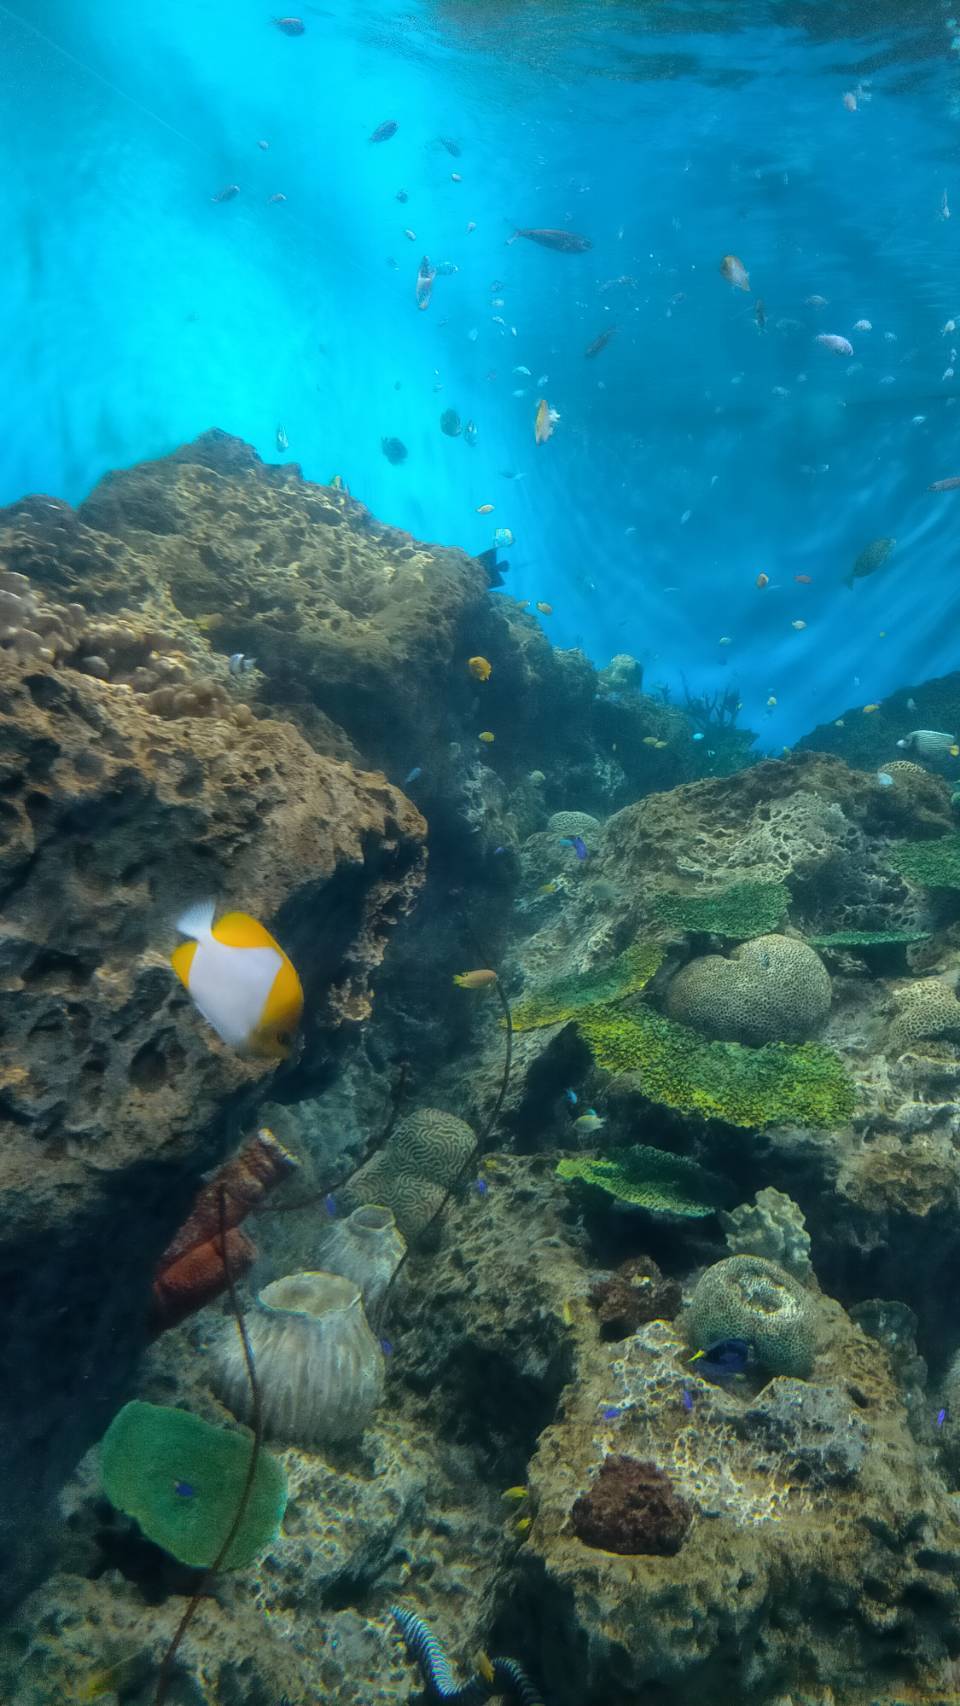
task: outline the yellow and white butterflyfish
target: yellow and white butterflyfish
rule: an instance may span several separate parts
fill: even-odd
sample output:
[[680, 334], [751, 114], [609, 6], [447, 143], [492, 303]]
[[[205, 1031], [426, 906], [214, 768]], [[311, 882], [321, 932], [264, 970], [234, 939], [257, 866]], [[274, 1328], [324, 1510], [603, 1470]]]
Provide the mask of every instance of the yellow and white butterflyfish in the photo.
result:
[[289, 1054], [292, 1038], [299, 1024], [303, 1007], [303, 990], [295, 968], [269, 932], [251, 916], [239, 911], [226, 913], [214, 924], [215, 903], [207, 900], [193, 905], [177, 920], [176, 929], [190, 940], [178, 946], [171, 956], [172, 967], [201, 1013], [225, 1043], [244, 1053], [263, 1058], [284, 1059]]

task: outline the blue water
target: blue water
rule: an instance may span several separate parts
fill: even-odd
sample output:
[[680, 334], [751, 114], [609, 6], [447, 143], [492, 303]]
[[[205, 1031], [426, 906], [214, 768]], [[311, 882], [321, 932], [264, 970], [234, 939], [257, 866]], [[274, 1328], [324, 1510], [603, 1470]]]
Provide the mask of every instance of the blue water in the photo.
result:
[[[960, 317], [960, 38], [947, 4], [740, 4], [484, 4], [481, 0], [301, 6], [305, 35], [285, 37], [258, 0], [127, 1], [20, 0], [0, 7], [0, 225], [2, 229], [0, 502], [38, 489], [78, 502], [105, 470], [164, 453], [213, 424], [246, 438], [272, 460], [281, 423], [308, 478], [342, 476], [377, 515], [426, 539], [481, 551], [499, 525], [515, 533], [507, 591], [554, 605], [544, 624], [557, 645], [581, 644], [598, 663], [625, 649], [644, 661], [647, 683], [740, 684], [746, 720], [773, 751], [847, 705], [879, 700], [898, 684], [956, 668], [960, 494], [928, 495], [928, 482], [960, 473], [957, 397], [947, 320]], [[507, 239], [517, 225], [565, 227], [591, 238], [589, 253], [559, 254]], [[888, 567], [849, 591], [841, 581], [860, 549], [881, 534], [898, 539]], [[421, 254], [460, 268], [437, 280], [429, 310], [418, 313], [413, 289]], [[535, 446], [532, 420], [541, 391], [562, 418], [549, 444]], [[478, 426], [477, 446], [441, 434], [438, 417], [449, 406]], [[729, 252], [749, 269], [750, 294], [732, 289], [718, 269]], [[849, 337], [853, 359], [817, 346], [818, 331]], [[408, 446], [407, 461], [392, 467], [379, 446], [391, 434]], [[583, 350], [610, 324], [617, 334], [594, 361]], [[400, 125], [390, 142], [367, 141], [385, 118]], [[869, 97], [849, 112], [842, 95], [863, 85]], [[210, 198], [233, 182], [241, 194], [220, 204]]]

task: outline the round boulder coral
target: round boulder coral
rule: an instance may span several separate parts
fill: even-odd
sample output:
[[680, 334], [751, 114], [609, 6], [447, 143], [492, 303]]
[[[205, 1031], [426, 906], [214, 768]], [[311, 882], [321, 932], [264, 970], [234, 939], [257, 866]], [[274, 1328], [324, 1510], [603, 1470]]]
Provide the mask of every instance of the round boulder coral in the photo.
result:
[[595, 836], [601, 827], [599, 820], [587, 813], [573, 810], [556, 812], [549, 817], [547, 826], [550, 833], [562, 836], [575, 836], [586, 837], [591, 835]]
[[813, 1361], [815, 1337], [814, 1307], [810, 1296], [795, 1278], [774, 1263], [751, 1254], [729, 1257], [707, 1269], [696, 1286], [684, 1319], [685, 1332], [694, 1349], [705, 1350], [729, 1338], [748, 1341], [760, 1365], [772, 1374], [802, 1377], [809, 1373]]
[[960, 1040], [960, 1002], [951, 989], [937, 978], [918, 979], [895, 995], [898, 1009], [890, 1025], [890, 1039], [893, 1046], [901, 1050], [920, 1040]]
[[638, 1461], [626, 1456], [613, 1455], [606, 1457], [590, 1489], [578, 1497], [571, 1510], [572, 1527], [579, 1539], [589, 1546], [624, 1555], [673, 1555], [678, 1551], [691, 1524], [691, 1508], [674, 1489], [667, 1474], [652, 1463]]
[[831, 999], [831, 979], [817, 953], [804, 942], [777, 933], [756, 937], [736, 949], [729, 958], [713, 954], [692, 960], [672, 979], [665, 1000], [670, 1017], [715, 1039], [757, 1046], [772, 1042], [804, 1042], [816, 1035], [828, 1015]]

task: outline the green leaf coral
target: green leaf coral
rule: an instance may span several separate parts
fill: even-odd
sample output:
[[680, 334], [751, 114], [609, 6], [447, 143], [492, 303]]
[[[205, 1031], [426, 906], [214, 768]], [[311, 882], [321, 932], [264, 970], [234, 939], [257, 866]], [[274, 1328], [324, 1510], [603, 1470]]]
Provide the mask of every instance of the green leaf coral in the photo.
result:
[[894, 931], [840, 931], [806, 938], [807, 944], [815, 948], [837, 948], [866, 949], [877, 947], [907, 945], [929, 939], [931, 932], [919, 931]]
[[614, 1003], [642, 990], [660, 966], [664, 957], [664, 947], [651, 943], [638, 943], [630, 946], [604, 967], [579, 974], [571, 974], [544, 984], [520, 1000], [511, 1011], [514, 1032], [536, 1029], [567, 1020], [584, 1009]]
[[706, 1216], [714, 1210], [714, 1182], [702, 1168], [687, 1158], [646, 1145], [635, 1145], [604, 1156], [565, 1158], [558, 1163], [556, 1173], [563, 1180], [577, 1180], [603, 1191], [617, 1201], [652, 1212], [694, 1218]]
[[[134, 1400], [118, 1411], [101, 1444], [101, 1474], [106, 1495], [119, 1510], [136, 1520], [145, 1535], [183, 1564], [206, 1568], [214, 1562], [236, 1516], [249, 1468], [252, 1444], [250, 1435], [215, 1426], [184, 1410]], [[272, 1542], [284, 1514], [287, 1496], [286, 1477], [279, 1461], [261, 1450], [246, 1510], [221, 1567], [235, 1569], [251, 1562]]]
[[960, 888], [960, 835], [955, 834], [925, 841], [906, 841], [895, 844], [887, 850], [887, 859], [891, 867], [913, 884], [934, 888]]
[[659, 921], [671, 927], [694, 932], [712, 933], [736, 940], [745, 940], [777, 930], [790, 902], [789, 892], [783, 884], [774, 882], [745, 881], [705, 894], [686, 895], [661, 891], [654, 899], [654, 912]]
[[656, 1103], [685, 1112], [697, 1112], [740, 1127], [752, 1128], [791, 1123], [821, 1128], [844, 1123], [855, 1107], [855, 1089], [838, 1055], [824, 1046], [809, 1043], [795, 1046], [773, 1042], [755, 1050], [736, 1043], [707, 1041], [696, 1032], [636, 1003], [631, 1009], [610, 1008], [583, 1013], [577, 1020], [579, 1032], [592, 1050], [598, 1067], [615, 1074], [636, 1073], [642, 1093]]

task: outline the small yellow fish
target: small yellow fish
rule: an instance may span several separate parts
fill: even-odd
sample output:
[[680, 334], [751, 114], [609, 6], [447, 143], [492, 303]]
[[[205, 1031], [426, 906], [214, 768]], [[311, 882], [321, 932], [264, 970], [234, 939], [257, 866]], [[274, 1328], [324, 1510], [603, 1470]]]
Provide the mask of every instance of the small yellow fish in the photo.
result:
[[572, 1304], [570, 1299], [564, 1299], [560, 1312], [563, 1323], [568, 1326], [573, 1324], [574, 1317]]
[[493, 744], [495, 740], [495, 735], [490, 731], [483, 731], [478, 735], [478, 739], [485, 744]]
[[863, 714], [872, 714], [876, 712], [881, 708], [879, 703], [869, 703], [863, 707]]
[[527, 1486], [523, 1485], [515, 1485], [503, 1491], [500, 1496], [503, 1501], [509, 1503], [517, 1503], [521, 1502], [529, 1497], [529, 1490]]
[[654, 746], [656, 750], [663, 750], [668, 746], [668, 742], [662, 739], [654, 741]]
[[536, 604], [537, 611], [545, 615], [549, 615], [553, 614], [553, 607], [550, 603], [543, 601], [538, 601]]
[[732, 643], [730, 636], [721, 636], [717, 643], [720, 645], [725, 646]]
[[479, 515], [488, 515], [494, 512], [494, 505], [490, 503], [486, 503], [478, 506], [475, 512]]
[[244, 912], [229, 912], [214, 923], [215, 905], [212, 900], [191, 906], [177, 921], [177, 931], [192, 940], [180, 944], [169, 957], [171, 965], [205, 1020], [215, 1029], [223, 1041], [242, 1052], [262, 1058], [285, 1059], [289, 1054], [292, 1037], [299, 1025], [303, 1008], [303, 989], [293, 964], [264, 926]]
[[949, 755], [954, 758], [960, 755], [960, 746], [954, 745], [949, 748]]
[[845, 719], [836, 719], [834, 726], [838, 728], [845, 728]]
[[776, 707], [778, 702], [776, 697], [774, 695], [770, 695], [766, 702], [767, 709], [772, 709]]
[[549, 404], [545, 398], [541, 398], [538, 402], [535, 419], [535, 441], [537, 445], [545, 444], [552, 435], [555, 425], [559, 422], [560, 416]]
[[539, 886], [537, 893], [544, 895], [551, 895], [559, 892], [559, 884], [554, 879]]
[[801, 631], [805, 629], [807, 625], [805, 621], [799, 619], [794, 621], [793, 621], [791, 625], [794, 630]]
[[658, 744], [658, 738], [652, 735], [643, 738], [643, 744], [644, 744], [650, 747], [656, 747]]
[[529, 1516], [525, 1516], [518, 1519], [514, 1525], [515, 1531], [518, 1535], [525, 1536], [529, 1531], [532, 1525], [532, 1518]]
[[462, 988], [475, 989], [493, 985], [498, 981], [496, 972], [489, 969], [478, 969], [459, 974], [455, 974], [453, 978], [454, 984]]
[[477, 1652], [475, 1659], [475, 1669], [483, 1679], [486, 1684], [491, 1688], [496, 1681], [496, 1673], [492, 1662], [488, 1654], [482, 1649]]
[[483, 682], [487, 681], [492, 673], [492, 665], [484, 656], [475, 656], [468, 659], [467, 666], [469, 671], [474, 678]]
[[733, 254], [723, 256], [720, 266], [721, 275], [732, 285], [745, 292], [749, 292], [750, 288], [749, 275], [741, 260]]

